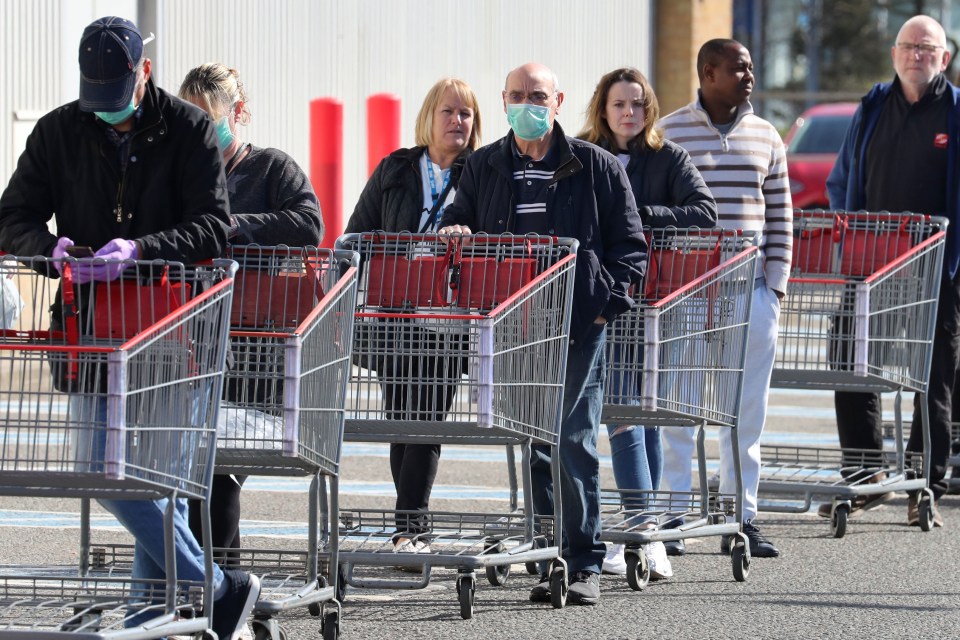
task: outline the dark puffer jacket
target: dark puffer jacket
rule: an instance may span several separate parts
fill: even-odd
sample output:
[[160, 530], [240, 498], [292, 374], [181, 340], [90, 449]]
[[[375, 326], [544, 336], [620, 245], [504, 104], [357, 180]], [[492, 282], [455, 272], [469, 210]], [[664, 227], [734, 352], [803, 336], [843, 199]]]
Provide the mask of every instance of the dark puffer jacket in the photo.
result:
[[[345, 233], [357, 233], [379, 230], [390, 232], [418, 231], [423, 207], [424, 195], [420, 170], [420, 159], [426, 147], [413, 147], [394, 151], [378, 164], [365, 186], [345, 229]], [[468, 148], [451, 165], [450, 182], [453, 188], [457, 189], [466, 159], [472, 151]]]
[[[554, 236], [576, 238], [580, 243], [577, 259], [570, 337], [572, 343], [582, 338], [600, 314], [609, 322], [634, 305], [627, 291], [630, 283], [641, 279], [646, 265], [647, 247], [631, 187], [623, 167], [616, 157], [592, 144], [565, 136], [559, 124], [554, 123], [552, 153], [556, 154], [558, 168], [548, 188], [547, 204], [548, 232]], [[515, 207], [513, 167], [513, 132], [507, 136], [476, 151], [466, 164], [454, 203], [445, 210], [440, 226], [465, 225], [475, 232], [502, 233], [514, 231]]]
[[626, 169], [643, 223], [654, 228], [674, 227], [681, 228], [695, 227], [710, 228], [717, 226], [717, 206], [709, 189], [686, 150], [669, 140], [664, 140], [662, 149], [654, 150], [646, 147], [631, 151], [629, 164]]
[[114, 238], [135, 239], [142, 248], [141, 259], [160, 259], [193, 262], [219, 256], [225, 247], [229, 223], [229, 208], [221, 155], [211, 119], [201, 110], [157, 88], [150, 79], [146, 86], [141, 115], [132, 140], [128, 166], [122, 174], [117, 151], [93, 113], [81, 112], [76, 101], [55, 109], [38, 120], [16, 169], [0, 200], [0, 249], [18, 255], [50, 255], [58, 237], [49, 232], [47, 222], [55, 216], [58, 235], [69, 237], [78, 245], [88, 245], [96, 250]]

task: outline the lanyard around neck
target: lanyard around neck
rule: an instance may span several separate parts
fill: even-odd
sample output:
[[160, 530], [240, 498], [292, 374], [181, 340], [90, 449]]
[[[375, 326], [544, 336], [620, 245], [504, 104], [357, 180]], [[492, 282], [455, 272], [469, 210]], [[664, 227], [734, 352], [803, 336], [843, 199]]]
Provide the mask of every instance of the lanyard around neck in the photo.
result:
[[436, 206], [439, 197], [446, 189], [450, 179], [451, 172], [447, 171], [443, 178], [442, 184], [440, 190], [437, 189], [433, 168], [434, 164], [428, 154], [427, 150], [425, 150], [424, 154], [431, 192], [432, 202]]
[[446, 199], [450, 186], [450, 177], [452, 172], [448, 170], [443, 178], [440, 190], [438, 192], [433, 169], [434, 164], [430, 158], [427, 150], [424, 150], [424, 158], [431, 191], [431, 200], [433, 205], [426, 220], [420, 229], [420, 233], [424, 233], [438, 222], [441, 217], [444, 208], [442, 200]]

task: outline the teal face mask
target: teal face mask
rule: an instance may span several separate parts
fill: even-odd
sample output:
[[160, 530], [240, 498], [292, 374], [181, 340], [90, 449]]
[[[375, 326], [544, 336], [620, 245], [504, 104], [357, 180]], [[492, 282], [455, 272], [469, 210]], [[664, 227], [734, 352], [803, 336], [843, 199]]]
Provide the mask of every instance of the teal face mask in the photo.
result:
[[117, 125], [129, 119], [134, 113], [136, 109], [134, 102], [134, 97], [137, 91], [134, 91], [134, 95], [131, 96], [130, 104], [122, 110], [114, 112], [95, 112], [95, 115], [105, 122], [111, 125]]
[[215, 123], [215, 128], [218, 139], [218, 143], [221, 150], [222, 151], [228, 148], [235, 138], [233, 133], [229, 127], [228, 116], [223, 117]]
[[524, 140], [537, 140], [542, 138], [550, 131], [549, 107], [525, 103], [521, 104], [507, 104], [507, 119], [516, 136]]

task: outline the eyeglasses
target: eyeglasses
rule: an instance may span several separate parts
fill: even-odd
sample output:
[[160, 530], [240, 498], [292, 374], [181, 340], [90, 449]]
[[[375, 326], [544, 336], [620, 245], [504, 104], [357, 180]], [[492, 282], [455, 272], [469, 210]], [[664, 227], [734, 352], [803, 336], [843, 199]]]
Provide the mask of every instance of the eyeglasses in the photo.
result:
[[937, 45], [925, 44], [917, 44], [905, 42], [897, 42], [895, 47], [906, 53], [910, 53], [924, 55], [935, 55], [942, 47]]
[[520, 92], [508, 92], [507, 95], [508, 101], [513, 104], [517, 104], [522, 103], [528, 100], [532, 103], [538, 105], [545, 105], [552, 96], [553, 95], [538, 91], [528, 94], [524, 94]]

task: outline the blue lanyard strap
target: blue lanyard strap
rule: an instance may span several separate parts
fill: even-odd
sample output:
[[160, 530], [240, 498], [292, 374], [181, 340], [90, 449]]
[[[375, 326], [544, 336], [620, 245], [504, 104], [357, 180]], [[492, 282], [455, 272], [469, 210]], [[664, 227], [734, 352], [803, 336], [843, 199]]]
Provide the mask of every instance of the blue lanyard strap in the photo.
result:
[[425, 150], [424, 154], [431, 191], [432, 203], [436, 206], [440, 194], [445, 190], [450, 179], [450, 170], [446, 174], [443, 178], [441, 189], [437, 191], [433, 168], [434, 164], [428, 154], [427, 150]]

